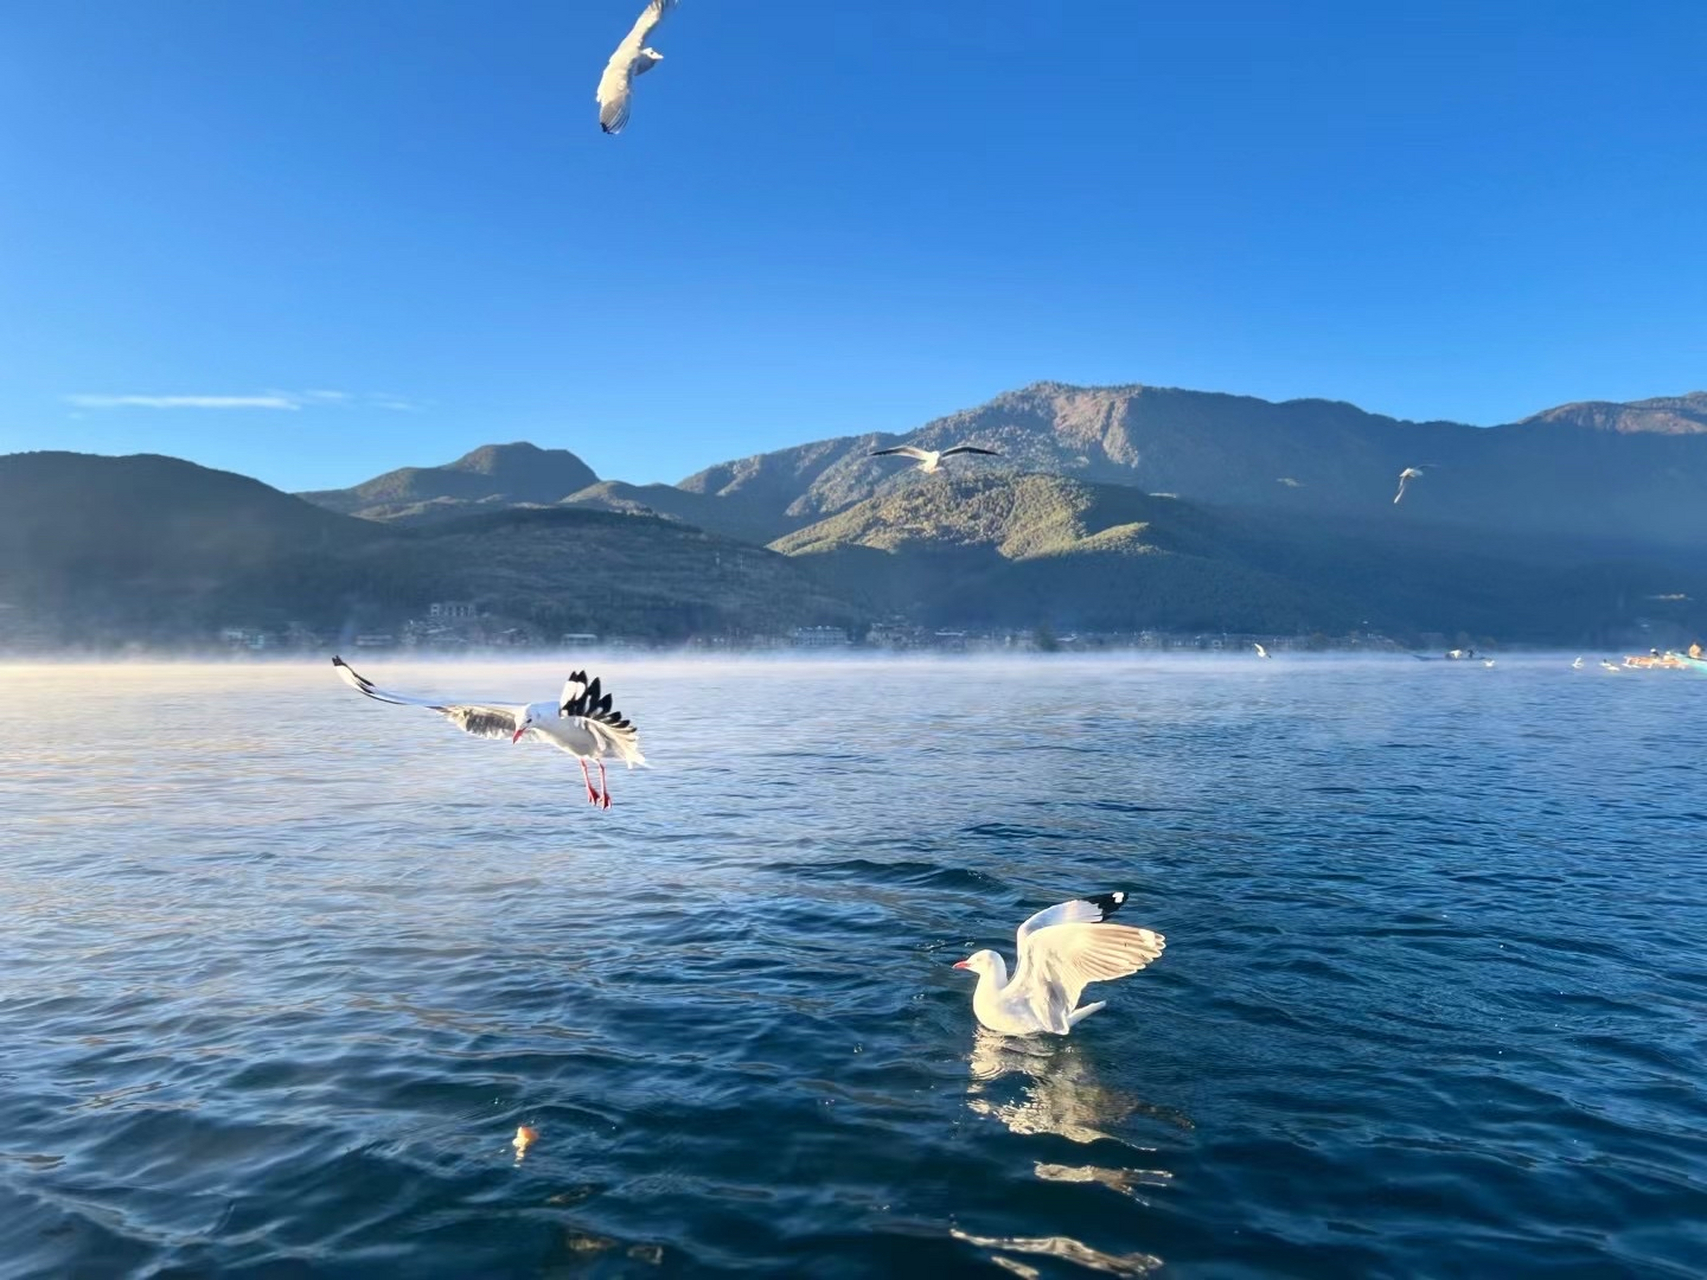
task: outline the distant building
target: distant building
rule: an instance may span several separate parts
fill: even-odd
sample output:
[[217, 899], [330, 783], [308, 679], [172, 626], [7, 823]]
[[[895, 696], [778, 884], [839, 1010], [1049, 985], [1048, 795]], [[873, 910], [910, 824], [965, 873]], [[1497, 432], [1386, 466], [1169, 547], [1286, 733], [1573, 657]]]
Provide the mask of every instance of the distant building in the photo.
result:
[[473, 619], [476, 615], [474, 603], [463, 601], [442, 601], [430, 603], [428, 610], [429, 617], [436, 620]]
[[230, 648], [257, 651], [265, 649], [272, 640], [268, 633], [244, 628], [229, 627], [221, 630], [220, 635], [223, 642]]
[[791, 634], [792, 644], [798, 648], [830, 648], [847, 647], [851, 641], [845, 628], [825, 626], [795, 628]]

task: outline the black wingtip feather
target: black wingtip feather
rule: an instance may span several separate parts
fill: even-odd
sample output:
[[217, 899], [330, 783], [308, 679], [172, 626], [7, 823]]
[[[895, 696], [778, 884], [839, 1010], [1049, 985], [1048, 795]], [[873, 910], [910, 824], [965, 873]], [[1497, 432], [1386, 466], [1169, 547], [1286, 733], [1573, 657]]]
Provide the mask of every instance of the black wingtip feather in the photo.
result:
[[1120, 909], [1125, 903], [1128, 896], [1125, 891], [1114, 891], [1106, 894], [1088, 895], [1082, 900], [1095, 904], [1102, 912], [1102, 918], [1106, 919]]

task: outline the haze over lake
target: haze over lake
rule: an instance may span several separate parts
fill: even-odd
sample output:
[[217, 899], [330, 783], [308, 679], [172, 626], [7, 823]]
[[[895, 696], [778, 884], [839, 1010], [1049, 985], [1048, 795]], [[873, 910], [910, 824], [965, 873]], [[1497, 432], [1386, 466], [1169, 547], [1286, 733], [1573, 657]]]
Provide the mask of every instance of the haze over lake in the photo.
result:
[[[1475, 664], [1346, 658], [776, 662], [584, 659], [638, 726], [651, 770], [611, 771], [612, 810], [588, 809], [575, 761], [540, 747], [467, 739], [426, 712], [363, 702], [326, 663], [0, 667], [0, 975], [0, 1275], [154, 1272], [439, 1276], [733, 1274], [1357, 1275], [1695, 1275], [1707, 1251], [1707, 1050], [1707, 679], [1685, 673], [1574, 671], [1557, 655]], [[1018, 921], [1065, 896], [1123, 888], [1133, 896], [1122, 918], [1166, 933], [1169, 948], [1151, 969], [1086, 994], [1110, 1003], [1066, 1040], [1002, 1041], [975, 1030], [969, 978], [948, 966], [979, 946], [1011, 952]], [[550, 698], [571, 662], [411, 664], [390, 658], [355, 662], [381, 684], [432, 694]], [[540, 1138], [519, 1162], [508, 1142], [523, 1123]]]

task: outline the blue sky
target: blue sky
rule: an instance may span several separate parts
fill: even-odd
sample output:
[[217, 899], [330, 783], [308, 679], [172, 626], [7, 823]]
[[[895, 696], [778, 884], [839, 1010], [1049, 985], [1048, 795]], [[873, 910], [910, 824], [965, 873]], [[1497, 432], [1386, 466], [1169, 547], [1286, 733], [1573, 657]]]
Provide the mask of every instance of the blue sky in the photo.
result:
[[1699, 96], [1707, 7], [1696, 0], [1617, 5], [1171, 0], [683, 0], [653, 39], [667, 60], [638, 86], [633, 124], [619, 139], [599, 134], [591, 95], [604, 60], [639, 12], [639, 0], [55, 0], [0, 15], [0, 448], [169, 452], [294, 488], [347, 485], [398, 464], [443, 462], [482, 442], [522, 439], [574, 449], [604, 477], [673, 481], [712, 462], [828, 435], [910, 427], [1028, 381], [1143, 382], [1282, 397], [1328, 396], [1399, 416], [1499, 423], [1566, 400], [1673, 394], [1707, 384], [1707, 113]]

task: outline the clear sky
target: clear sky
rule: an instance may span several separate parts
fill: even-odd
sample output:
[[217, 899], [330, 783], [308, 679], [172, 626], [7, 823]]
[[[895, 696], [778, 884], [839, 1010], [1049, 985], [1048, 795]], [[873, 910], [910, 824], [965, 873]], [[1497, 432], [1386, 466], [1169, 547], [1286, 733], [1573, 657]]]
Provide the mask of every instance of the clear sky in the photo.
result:
[[1566, 400], [1635, 398], [1707, 387], [1707, 4], [1320, 0], [683, 0], [654, 35], [667, 60], [639, 83], [631, 127], [618, 139], [599, 133], [591, 94], [605, 59], [639, 12], [640, 0], [53, 0], [0, 11], [0, 448], [169, 452], [294, 488], [346, 485], [396, 465], [441, 463], [480, 443], [518, 439], [575, 449], [604, 477], [673, 481], [712, 462], [834, 434], [903, 429], [1039, 378], [1337, 398], [1398, 416], [1499, 423]]

